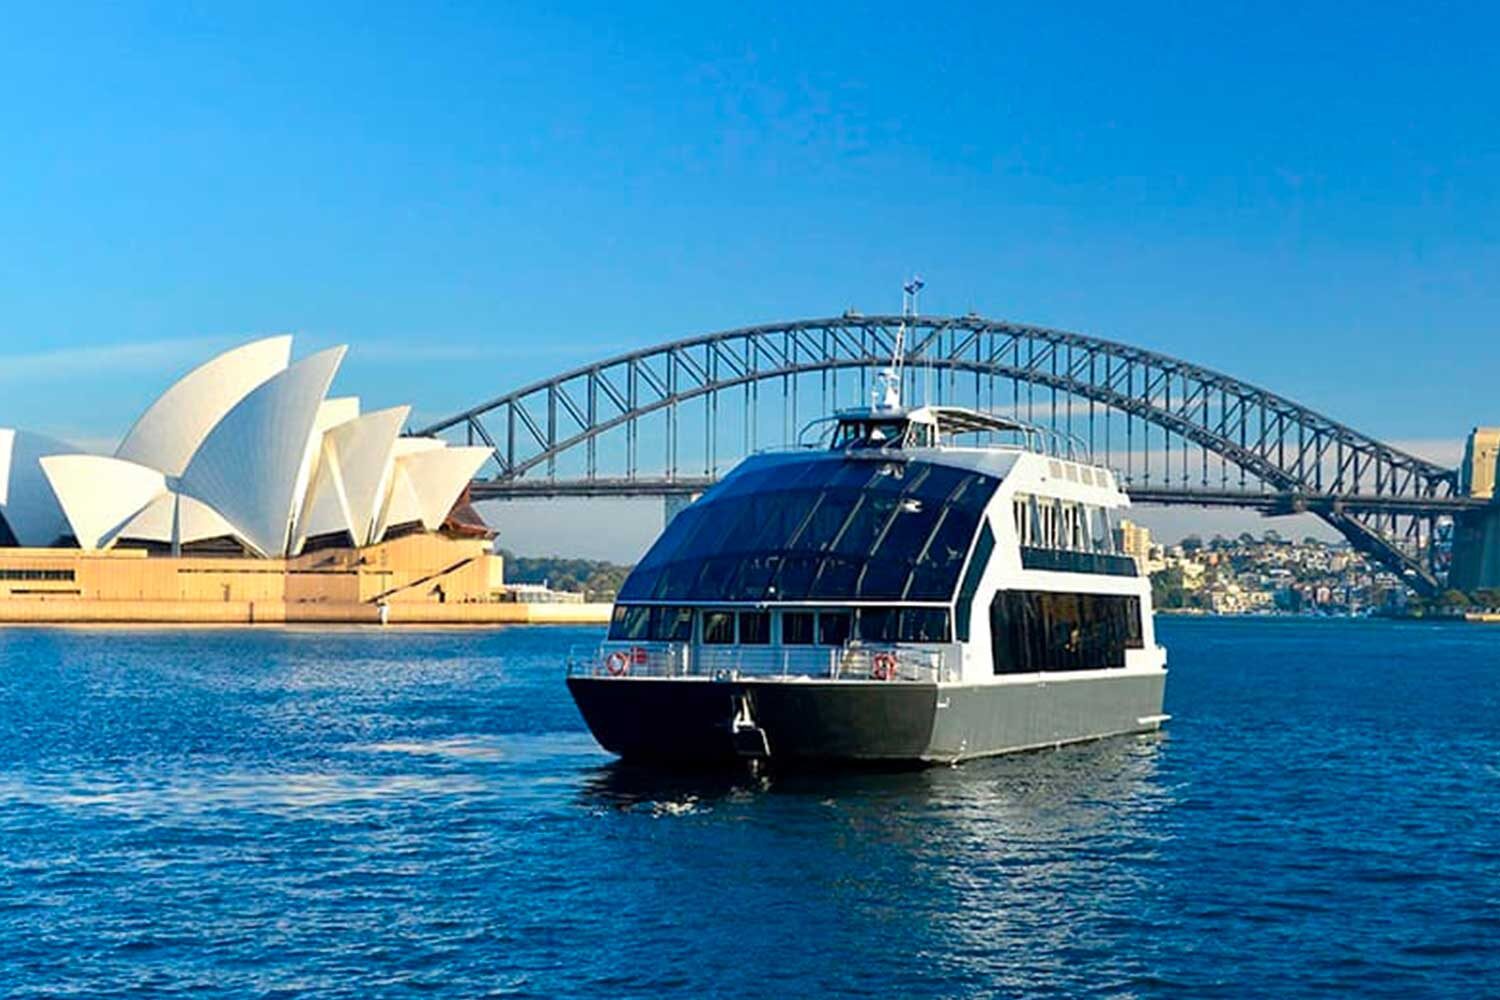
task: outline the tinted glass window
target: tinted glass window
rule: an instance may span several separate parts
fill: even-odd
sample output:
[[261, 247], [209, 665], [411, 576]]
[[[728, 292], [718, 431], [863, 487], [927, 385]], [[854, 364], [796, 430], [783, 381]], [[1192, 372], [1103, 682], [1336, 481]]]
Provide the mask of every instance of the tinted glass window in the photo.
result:
[[815, 635], [815, 615], [811, 612], [786, 612], [781, 615], [782, 641], [784, 645], [809, 645], [814, 643]]
[[915, 565], [906, 597], [915, 600], [944, 600], [952, 594], [952, 585], [966, 557], [977, 519], [949, 509], [945, 512], [942, 520]]
[[905, 462], [826, 456], [794, 460], [751, 461], [679, 515], [622, 586], [621, 599], [668, 601], [749, 601], [836, 598], [950, 600], [981, 513], [998, 482], [990, 476], [919, 461]]
[[[643, 596], [671, 599], [686, 599], [695, 592], [696, 584], [702, 568], [701, 564], [681, 562], [676, 562], [659, 567], [656, 576], [656, 585], [653, 591], [647, 592]], [[627, 584], [643, 572], [638, 566], [627, 579]], [[626, 592], [622, 589], [622, 596]]]
[[814, 555], [793, 554], [784, 556], [775, 582], [768, 588], [767, 598], [773, 600], [786, 594], [805, 596], [811, 592], [813, 582], [821, 566], [821, 558]]
[[730, 612], [705, 612], [703, 616], [703, 642], [707, 644], [732, 644], [735, 640], [734, 614]]
[[650, 636], [650, 628], [651, 608], [643, 606], [623, 606], [617, 605], [613, 611], [609, 636], [613, 640], [647, 640]]
[[633, 605], [629, 606], [616, 606], [612, 614], [609, 638], [614, 640], [687, 642], [692, 638], [693, 613], [691, 608]]
[[839, 428], [833, 446], [839, 448], [865, 447], [872, 448], [886, 447], [902, 442], [907, 425], [905, 421], [884, 420], [842, 424]]
[[998, 591], [990, 608], [994, 673], [1000, 674], [1124, 667], [1126, 649], [1143, 647], [1140, 602], [1135, 596], [1015, 591]]
[[851, 617], [848, 612], [820, 612], [819, 617], [819, 642], [823, 645], [837, 646], [845, 643], [848, 639], [850, 634]]
[[803, 550], [825, 548], [836, 536], [859, 500], [859, 493], [851, 491], [827, 492], [820, 494], [818, 503], [802, 532], [793, 539], [796, 548]]
[[[864, 560], [851, 556], [830, 555], [821, 560], [819, 572], [810, 590], [810, 596], [821, 598], [836, 598], [853, 596], [861, 570], [864, 565]], [[784, 592], [785, 597], [799, 596]]]
[[901, 611], [899, 634], [900, 640], [904, 642], [950, 642], [949, 615], [946, 609], [930, 608], [908, 608]]
[[874, 608], [865, 608], [858, 611], [858, 637], [864, 642], [896, 642], [899, 636], [899, 613], [898, 609]]
[[987, 521], [982, 524], [977, 542], [959, 591], [956, 607], [958, 637], [960, 641], [969, 641], [971, 633], [972, 604], [994, 549], [994, 536]]
[[770, 612], [760, 612], [740, 612], [739, 617], [739, 643], [744, 644], [751, 644], [758, 645], [770, 643]]
[[734, 554], [704, 560], [693, 589], [688, 596], [721, 595], [716, 599], [735, 600], [730, 584], [737, 579], [742, 559]]
[[729, 592], [739, 594], [755, 593], [768, 595], [783, 557], [778, 553], [762, 552], [745, 555], [738, 563], [736, 574], [728, 588]]
[[692, 634], [692, 612], [690, 608], [674, 607], [658, 607], [652, 609], [650, 636], [653, 640], [679, 642], [690, 641]]

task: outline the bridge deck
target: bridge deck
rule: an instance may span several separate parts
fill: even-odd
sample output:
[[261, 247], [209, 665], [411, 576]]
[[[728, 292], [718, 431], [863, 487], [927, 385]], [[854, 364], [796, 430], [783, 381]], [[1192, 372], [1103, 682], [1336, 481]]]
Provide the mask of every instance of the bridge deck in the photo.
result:
[[[1306, 493], [1220, 490], [1134, 485], [1125, 488], [1133, 503], [1145, 505], [1186, 506], [1252, 509], [1270, 515], [1305, 513], [1372, 513], [1426, 516], [1446, 516], [1487, 506], [1489, 501], [1468, 497], [1415, 497], [1369, 494], [1310, 494]], [[691, 496], [704, 492], [715, 480], [705, 477], [682, 477], [667, 479], [598, 477], [593, 479], [522, 479], [503, 481], [475, 481], [470, 488], [473, 500], [514, 500], [534, 498], [587, 497], [604, 498]]]

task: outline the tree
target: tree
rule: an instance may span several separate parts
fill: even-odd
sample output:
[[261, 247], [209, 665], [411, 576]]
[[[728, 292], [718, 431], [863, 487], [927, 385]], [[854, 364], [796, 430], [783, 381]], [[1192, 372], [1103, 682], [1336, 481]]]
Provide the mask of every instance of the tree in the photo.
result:
[[554, 557], [519, 557], [501, 548], [499, 554], [504, 558], [505, 576], [509, 582], [544, 584], [555, 590], [583, 593], [588, 600], [612, 600], [631, 567], [603, 561]]
[[1186, 606], [1186, 595], [1183, 573], [1180, 567], [1171, 567], [1151, 574], [1152, 600], [1156, 608], [1182, 608]]
[[1450, 589], [1443, 592], [1438, 600], [1442, 606], [1457, 609], [1468, 608], [1471, 603], [1467, 595], [1457, 589]]
[[1182, 539], [1181, 546], [1184, 552], [1191, 553], [1195, 553], [1201, 551], [1204, 547], [1203, 539], [1199, 535], [1193, 534]]

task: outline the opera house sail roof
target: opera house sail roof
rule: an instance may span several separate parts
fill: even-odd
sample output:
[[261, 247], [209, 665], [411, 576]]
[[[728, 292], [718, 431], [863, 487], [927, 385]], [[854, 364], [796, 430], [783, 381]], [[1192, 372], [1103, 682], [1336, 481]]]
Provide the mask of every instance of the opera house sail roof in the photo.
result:
[[174, 551], [197, 544], [233, 545], [250, 554], [273, 558], [296, 555], [315, 538], [352, 546], [372, 545], [403, 525], [439, 529], [490, 452], [486, 447], [451, 447], [439, 439], [400, 437], [410, 408], [401, 406], [360, 414], [358, 398], [326, 396], [347, 350], [341, 346], [291, 361], [292, 337], [276, 336], [246, 344], [215, 357], [181, 378], [145, 410], [111, 456], [86, 453], [47, 436], [0, 428], [0, 544], [42, 547], [68, 539], [87, 551], [124, 543], [169, 546]]

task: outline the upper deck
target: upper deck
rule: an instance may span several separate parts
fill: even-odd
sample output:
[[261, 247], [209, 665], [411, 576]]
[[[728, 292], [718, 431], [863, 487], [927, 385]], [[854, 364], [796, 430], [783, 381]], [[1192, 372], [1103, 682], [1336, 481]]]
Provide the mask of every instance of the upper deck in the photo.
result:
[[[958, 407], [926, 406], [909, 410], [880, 406], [846, 411], [808, 425], [800, 443], [804, 449], [825, 450], [856, 458], [878, 458], [899, 461], [913, 459], [977, 471], [1007, 481], [1029, 493], [1111, 508], [1128, 506], [1129, 502], [1109, 468], [1094, 464], [1085, 445], [1074, 437], [998, 415]], [[808, 430], [818, 430], [814, 441], [807, 441]]]
[[[676, 518], [627, 579], [618, 597], [621, 602], [717, 603], [870, 602], [941, 605], [953, 601], [963, 567], [996, 491], [1008, 482], [1009, 492], [1066, 504], [1056, 522], [1096, 538], [1109, 531], [1104, 517], [1092, 531], [1086, 515], [1128, 503], [1107, 470], [1035, 450], [1032, 429], [1008, 420], [951, 408], [926, 407], [913, 411], [874, 409], [839, 415], [815, 449], [763, 453], [745, 461]], [[1020, 432], [1022, 444], [962, 446], [953, 441], [960, 434]], [[1051, 525], [1044, 512], [1037, 521]]]
[[[583, 668], [616, 676], [716, 677], [720, 675], [923, 680], [984, 679], [1046, 662], [1052, 670], [1114, 669], [1139, 660], [1150, 629], [1141, 616], [1150, 596], [1133, 560], [1116, 550], [1111, 510], [1129, 503], [1110, 472], [1062, 449], [1046, 449], [1040, 435], [1012, 421], [950, 408], [876, 408], [837, 415], [809, 447], [753, 455], [679, 514], [623, 583], [606, 646]], [[991, 645], [991, 634], [998, 626], [1007, 643]], [[1009, 444], [992, 440], [1009, 432], [1021, 439]]]
[[905, 450], [959, 445], [958, 437], [974, 434], [989, 435], [988, 444], [994, 445], [996, 436], [1015, 436], [1022, 450], [1045, 452], [1059, 448], [1072, 452], [1073, 441], [1046, 428], [1038, 427], [1002, 416], [960, 407], [942, 406], [925, 406], [912, 409], [891, 405], [846, 410], [808, 425], [802, 434], [805, 444], [808, 430], [819, 430], [822, 443], [834, 450]]

